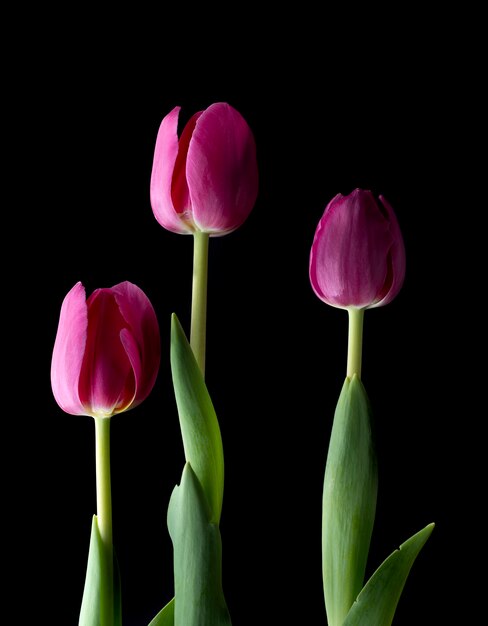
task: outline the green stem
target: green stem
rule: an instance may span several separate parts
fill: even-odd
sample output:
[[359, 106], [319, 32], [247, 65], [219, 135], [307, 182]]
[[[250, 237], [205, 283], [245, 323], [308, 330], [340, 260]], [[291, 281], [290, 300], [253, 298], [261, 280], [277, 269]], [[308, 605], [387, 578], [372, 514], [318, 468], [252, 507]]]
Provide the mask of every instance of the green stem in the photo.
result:
[[348, 310], [349, 318], [348, 345], [347, 370], [347, 377], [351, 379], [355, 373], [360, 380], [361, 376], [362, 346], [364, 309], [349, 308]]
[[113, 555], [112, 522], [111, 486], [110, 463], [110, 418], [100, 417], [95, 417], [96, 451], [97, 523], [104, 551], [105, 573], [101, 580], [100, 615], [100, 626], [113, 626], [114, 622], [113, 577]]
[[194, 251], [193, 274], [192, 299], [191, 324], [190, 343], [193, 352], [202, 373], [203, 375], [205, 371], [206, 318], [207, 299], [208, 263], [208, 253], [209, 237], [208, 233], [194, 232]]

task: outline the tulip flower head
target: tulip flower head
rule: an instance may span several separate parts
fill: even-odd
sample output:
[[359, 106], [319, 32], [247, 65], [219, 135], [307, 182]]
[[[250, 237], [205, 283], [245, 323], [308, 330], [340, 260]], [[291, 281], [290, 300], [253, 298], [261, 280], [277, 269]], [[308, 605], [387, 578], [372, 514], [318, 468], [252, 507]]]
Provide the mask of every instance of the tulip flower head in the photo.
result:
[[129, 282], [123, 282], [111, 288], [96, 289], [86, 301], [84, 286], [79, 282], [72, 288], [63, 301], [53, 353], [51, 369], [51, 381], [53, 393], [58, 404], [67, 413], [78, 415], [90, 415], [96, 417], [108, 417], [137, 406], [148, 396], [155, 382], [160, 362], [160, 338], [158, 324], [154, 310], [148, 298], [140, 288]]
[[238, 228], [247, 218], [253, 207], [257, 196], [258, 176], [255, 142], [250, 128], [239, 112], [226, 103], [216, 103], [192, 116], [178, 139], [177, 130], [180, 107], [176, 107], [162, 120], [156, 142], [150, 188], [151, 205], [156, 219], [166, 229], [181, 234], [204, 232], [212, 236], [224, 235]]
[[384, 197], [380, 196], [377, 202], [370, 191], [357, 189], [347, 196], [339, 194], [328, 204], [316, 230], [310, 256], [310, 278], [312, 286], [317, 296], [326, 303], [339, 308], [351, 308], [366, 309], [386, 305], [397, 295], [403, 283], [405, 272], [405, 251], [402, 235], [394, 211]]

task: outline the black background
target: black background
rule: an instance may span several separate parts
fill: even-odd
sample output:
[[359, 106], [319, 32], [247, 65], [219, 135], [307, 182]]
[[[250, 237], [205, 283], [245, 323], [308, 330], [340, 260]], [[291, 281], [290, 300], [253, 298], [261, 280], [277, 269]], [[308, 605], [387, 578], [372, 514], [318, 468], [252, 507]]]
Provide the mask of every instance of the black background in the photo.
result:
[[325, 623], [321, 576], [321, 489], [333, 412], [345, 373], [347, 315], [318, 301], [308, 280], [308, 257], [315, 228], [329, 199], [360, 186], [386, 196], [395, 209], [404, 235], [408, 258], [406, 284], [393, 304], [366, 313], [363, 376], [374, 410], [380, 478], [378, 507], [368, 570], [369, 575], [394, 548], [432, 520], [438, 525], [414, 566], [398, 608], [395, 624], [436, 624], [477, 609], [476, 580], [471, 564], [482, 541], [473, 482], [478, 458], [474, 448], [480, 411], [471, 377], [477, 368], [470, 352], [476, 345], [473, 288], [476, 247], [471, 236], [481, 222], [480, 184], [472, 151], [478, 143], [475, 41], [460, 38], [472, 24], [453, 15], [398, 14], [360, 15], [346, 9], [343, 16], [283, 13], [265, 25], [260, 16], [243, 13], [232, 18], [202, 10], [162, 17], [148, 13], [141, 23], [128, 14], [62, 16], [59, 29], [43, 14], [42, 28], [36, 29], [36, 15], [18, 44], [29, 43], [26, 59], [12, 70], [11, 115], [5, 119], [5, 133], [14, 135], [9, 164], [15, 193], [4, 243], [14, 245], [5, 267], [7, 279], [13, 278], [5, 307], [12, 324], [14, 344], [6, 387], [14, 390], [5, 447], [8, 462], [5, 479], [14, 558], [10, 581], [22, 594], [16, 608], [23, 613], [29, 605], [49, 624], [76, 624], [82, 592], [92, 514], [95, 510], [94, 429], [91, 418], [65, 415], [54, 402], [48, 377], [61, 300], [78, 279], [90, 291], [128, 279], [141, 286], [154, 304], [162, 331], [162, 365], [155, 389], [143, 405], [112, 420], [113, 535], [122, 573], [124, 626], [145, 625], [172, 596], [172, 551], [164, 517], [173, 486], [179, 481], [184, 460], [169, 370], [170, 314], [175, 311], [188, 332], [191, 296], [192, 240], [163, 230], [153, 217], [148, 197], [154, 144], [160, 121], [175, 105], [183, 106], [183, 119], [217, 101], [228, 101], [244, 115], [256, 137], [260, 176], [260, 195], [251, 216], [238, 232], [211, 241], [209, 265], [207, 383], [220, 421], [227, 465], [222, 523], [225, 592], [234, 624]]

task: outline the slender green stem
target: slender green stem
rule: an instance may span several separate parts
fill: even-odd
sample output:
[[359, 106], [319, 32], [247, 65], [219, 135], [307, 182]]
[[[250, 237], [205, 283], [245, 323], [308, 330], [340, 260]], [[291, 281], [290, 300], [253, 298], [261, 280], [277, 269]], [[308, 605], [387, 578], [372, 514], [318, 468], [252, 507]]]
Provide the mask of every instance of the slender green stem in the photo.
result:
[[348, 308], [349, 320], [348, 345], [347, 370], [347, 377], [350, 378], [355, 374], [361, 379], [362, 344], [363, 329], [364, 309]]
[[101, 585], [100, 610], [101, 626], [113, 626], [114, 621], [113, 578], [113, 556], [112, 523], [111, 485], [110, 462], [110, 418], [95, 417], [96, 447], [96, 475], [97, 497], [97, 521], [104, 551], [105, 576], [102, 576]]
[[205, 371], [206, 318], [207, 300], [208, 264], [208, 253], [209, 237], [208, 233], [194, 232], [194, 250], [193, 273], [191, 324], [190, 345], [203, 375]]

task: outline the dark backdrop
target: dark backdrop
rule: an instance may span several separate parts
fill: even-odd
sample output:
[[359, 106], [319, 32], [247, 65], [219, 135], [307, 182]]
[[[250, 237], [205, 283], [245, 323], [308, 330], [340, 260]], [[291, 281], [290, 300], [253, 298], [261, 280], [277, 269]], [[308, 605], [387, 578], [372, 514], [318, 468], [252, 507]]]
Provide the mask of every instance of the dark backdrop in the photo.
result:
[[475, 577], [469, 565], [481, 538], [463, 520], [477, 510], [471, 492], [475, 461], [466, 398], [473, 397], [469, 380], [472, 338], [466, 310], [470, 297], [474, 251], [465, 219], [480, 210], [474, 192], [478, 187], [470, 150], [475, 128], [476, 85], [469, 74], [469, 51], [458, 42], [456, 16], [389, 15], [365, 25], [362, 16], [283, 16], [262, 28], [258, 16], [238, 15], [242, 34], [233, 21], [203, 32], [200, 13], [174, 18], [147, 15], [144, 24], [85, 18], [81, 27], [76, 16], [37, 38], [16, 75], [14, 172], [19, 176], [13, 203], [13, 241], [16, 291], [9, 292], [7, 312], [20, 324], [11, 370], [17, 387], [10, 422], [16, 427], [5, 452], [16, 451], [5, 477], [14, 520], [15, 586], [24, 594], [17, 609], [25, 611], [25, 592], [47, 624], [77, 624], [92, 516], [95, 511], [94, 430], [91, 418], [65, 415], [50, 394], [49, 367], [61, 301], [78, 279], [88, 291], [129, 279], [143, 288], [155, 306], [162, 333], [162, 365], [154, 391], [143, 405], [112, 420], [113, 535], [122, 573], [124, 626], [146, 625], [172, 594], [172, 551], [164, 517], [173, 486], [179, 481], [184, 460], [169, 370], [170, 314], [175, 311], [188, 332], [191, 295], [192, 239], [162, 230], [151, 213], [149, 187], [154, 142], [162, 116], [181, 104], [184, 118], [216, 101], [227, 101], [241, 112], [255, 133], [260, 173], [260, 195], [251, 216], [238, 232], [210, 241], [207, 382], [221, 425], [227, 467], [222, 524], [225, 593], [234, 624], [325, 623], [321, 576], [321, 488], [334, 407], [345, 373], [347, 314], [319, 302], [308, 283], [308, 256], [316, 225], [331, 197], [361, 187], [384, 194], [395, 208], [405, 239], [408, 262], [405, 286], [392, 305], [365, 313], [364, 380], [374, 409], [380, 478], [378, 507], [368, 573], [409, 536], [433, 520], [438, 525], [413, 568], [397, 610], [396, 625], [445, 623], [446, 618], [476, 610]]

